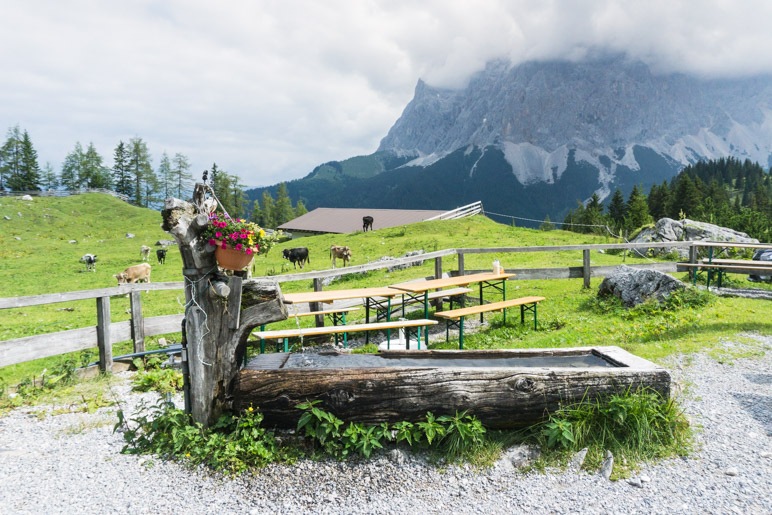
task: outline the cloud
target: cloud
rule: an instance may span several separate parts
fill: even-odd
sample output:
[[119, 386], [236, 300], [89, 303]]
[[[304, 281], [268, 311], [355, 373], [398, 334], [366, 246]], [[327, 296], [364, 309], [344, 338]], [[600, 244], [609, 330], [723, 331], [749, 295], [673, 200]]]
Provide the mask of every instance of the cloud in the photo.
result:
[[771, 33], [766, 20], [772, 19], [772, 3], [761, 1], [564, 0], [390, 1], [311, 0], [206, 2], [199, 0], [104, 2], [84, 0], [39, 0], [6, 5], [0, 24], [0, 45], [9, 50], [0, 55], [4, 78], [0, 90], [0, 123], [8, 127], [18, 124], [29, 132], [42, 163], [51, 162], [57, 170], [76, 142], [93, 143], [109, 165], [117, 142], [139, 136], [146, 141], [157, 166], [161, 153], [188, 155], [196, 178], [215, 161], [219, 167], [240, 176], [249, 187], [302, 177], [320, 163], [373, 152], [410, 99], [419, 77], [435, 86], [460, 87], [491, 58], [509, 58], [515, 64], [529, 59], [578, 58], [598, 49], [626, 52], [663, 72], [678, 71], [710, 76], [729, 76], [772, 72]]

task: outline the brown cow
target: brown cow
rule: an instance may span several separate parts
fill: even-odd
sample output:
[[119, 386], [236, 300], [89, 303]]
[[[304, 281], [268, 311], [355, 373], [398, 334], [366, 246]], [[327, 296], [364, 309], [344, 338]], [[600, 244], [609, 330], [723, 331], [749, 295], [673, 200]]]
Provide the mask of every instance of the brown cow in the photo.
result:
[[130, 283], [145, 282], [150, 283], [151, 265], [148, 263], [142, 263], [127, 268], [122, 272], [114, 275], [119, 284]]
[[342, 246], [332, 245], [330, 248], [330, 255], [332, 262], [332, 267], [335, 268], [336, 266], [336, 259], [341, 258], [345, 267], [348, 264], [352, 256], [350, 248], [347, 246]]

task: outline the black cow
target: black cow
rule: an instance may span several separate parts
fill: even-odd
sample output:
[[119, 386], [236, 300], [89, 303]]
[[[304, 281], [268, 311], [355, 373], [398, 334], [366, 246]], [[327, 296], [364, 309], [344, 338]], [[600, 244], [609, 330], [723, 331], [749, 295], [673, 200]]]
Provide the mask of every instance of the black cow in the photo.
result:
[[365, 232], [373, 229], [373, 222], [374, 220], [372, 216], [364, 216], [363, 219], [363, 231]]
[[165, 264], [165, 261], [167, 253], [167, 249], [157, 249], [156, 252], [157, 259], [159, 264]]
[[283, 249], [283, 257], [293, 263], [294, 268], [297, 264], [302, 269], [306, 262], [310, 263], [309, 250], [305, 247], [298, 247], [300, 248]]

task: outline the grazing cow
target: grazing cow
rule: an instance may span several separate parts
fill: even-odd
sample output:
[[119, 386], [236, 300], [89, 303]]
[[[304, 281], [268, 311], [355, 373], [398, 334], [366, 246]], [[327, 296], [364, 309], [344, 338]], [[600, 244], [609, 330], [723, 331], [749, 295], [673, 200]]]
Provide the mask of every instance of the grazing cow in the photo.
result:
[[157, 259], [159, 264], [165, 264], [165, 261], [167, 253], [167, 249], [157, 249], [156, 252]]
[[365, 232], [373, 229], [373, 222], [374, 220], [372, 216], [364, 216], [363, 219], [363, 231]]
[[85, 254], [80, 258], [80, 262], [84, 263], [86, 267], [86, 271], [91, 271], [96, 272], [95, 264], [97, 260], [97, 256], [92, 254]]
[[143, 261], [147, 262], [149, 258], [149, 255], [151, 248], [145, 245], [142, 245], [140, 249], [141, 259]]
[[148, 263], [142, 263], [127, 268], [122, 272], [114, 275], [119, 284], [130, 283], [145, 282], [150, 283], [151, 265]]
[[283, 257], [293, 263], [293, 269], [297, 263], [300, 266], [301, 270], [306, 262], [310, 263], [309, 250], [305, 247], [298, 247], [300, 248], [283, 249]]
[[342, 246], [332, 245], [330, 248], [330, 254], [332, 262], [332, 267], [335, 268], [336, 266], [336, 259], [342, 259], [344, 266], [347, 266], [352, 256], [351, 249], [347, 246]]

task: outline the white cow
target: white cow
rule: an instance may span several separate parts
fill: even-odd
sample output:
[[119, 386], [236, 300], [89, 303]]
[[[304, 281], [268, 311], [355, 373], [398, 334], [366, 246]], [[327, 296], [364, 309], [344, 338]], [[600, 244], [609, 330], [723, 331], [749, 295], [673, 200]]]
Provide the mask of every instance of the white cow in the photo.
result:
[[141, 259], [143, 261], [147, 262], [149, 259], [149, 254], [151, 250], [151, 248], [145, 245], [142, 245], [140, 249]]
[[97, 256], [92, 254], [85, 254], [80, 258], [80, 262], [84, 263], [86, 266], [86, 271], [91, 271], [96, 272], [95, 264], [97, 260]]

